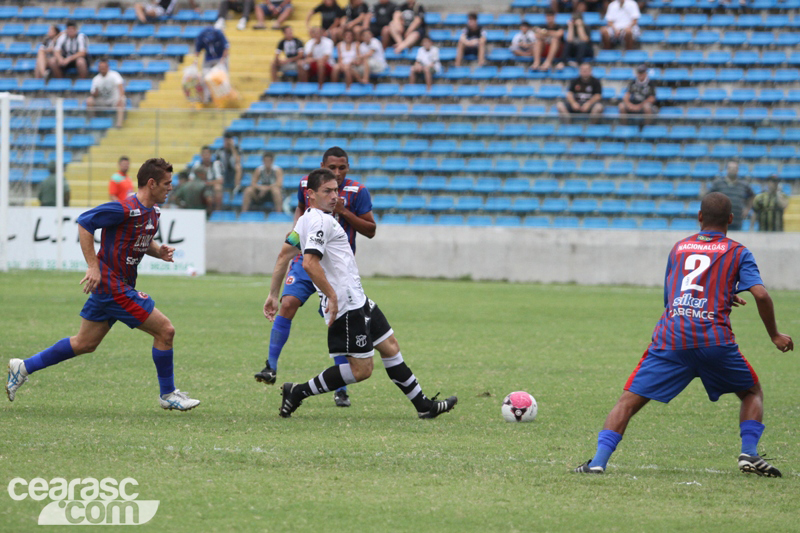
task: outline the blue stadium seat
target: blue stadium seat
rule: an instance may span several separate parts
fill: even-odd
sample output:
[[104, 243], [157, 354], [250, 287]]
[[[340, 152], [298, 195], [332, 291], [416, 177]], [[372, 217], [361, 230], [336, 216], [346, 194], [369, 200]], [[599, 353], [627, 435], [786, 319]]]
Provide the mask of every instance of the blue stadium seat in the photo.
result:
[[398, 176], [395, 176], [391, 181], [388, 188], [392, 190], [400, 191], [404, 192], [417, 190], [419, 188], [419, 181], [416, 176], [408, 175], [402, 175]]
[[403, 225], [408, 223], [408, 218], [406, 215], [398, 214], [387, 214], [380, 217], [379, 221], [381, 224], [392, 225]]
[[539, 209], [543, 212], [552, 213], [558, 213], [567, 211], [569, 206], [569, 202], [565, 199], [561, 198], [554, 198], [545, 198], [542, 202]]
[[533, 183], [531, 188], [531, 192], [538, 194], [551, 194], [556, 192], [559, 188], [559, 184], [558, 180], [554, 179], [547, 179], [543, 178], [541, 179], [536, 179]]
[[435, 223], [438, 225], [446, 225], [450, 226], [465, 225], [465, 219], [463, 215], [440, 215]]
[[533, 228], [547, 228], [551, 227], [551, 222], [549, 217], [544, 216], [535, 216], [531, 217], [526, 217], [523, 223], [523, 226]]
[[[398, 199], [396, 195], [384, 194], [379, 194], [372, 197], [373, 208], [379, 210], [384, 210], [396, 208], [398, 205]], [[423, 204], [424, 206], [424, 199]]]
[[641, 229], [650, 230], [664, 230], [668, 229], [668, 222], [666, 218], [646, 218], [642, 220]]
[[408, 223], [412, 225], [433, 225], [437, 222], [434, 215], [410, 215]]
[[555, 228], [559, 228], [563, 229], [576, 228], [580, 226], [580, 220], [578, 217], [570, 216], [564, 216], [562, 217], [554, 217], [551, 225]]
[[[455, 204], [456, 200], [455, 197], [446, 195], [441, 195], [437, 196], [432, 196], [427, 207], [430, 211], [438, 211], [438, 212], [451, 210], [455, 208]], [[404, 198], [413, 198], [416, 205], [423, 196], [408, 196]]]

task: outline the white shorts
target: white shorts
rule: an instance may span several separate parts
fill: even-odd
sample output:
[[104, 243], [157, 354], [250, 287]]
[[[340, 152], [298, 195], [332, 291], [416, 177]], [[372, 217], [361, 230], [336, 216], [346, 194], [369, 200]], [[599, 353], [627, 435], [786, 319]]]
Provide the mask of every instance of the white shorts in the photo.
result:
[[118, 105], [119, 101], [119, 97], [113, 98], [105, 99], [95, 98], [94, 102], [94, 106], [100, 108], [114, 108]]
[[[625, 30], [619, 30], [611, 26], [605, 26], [608, 30], [609, 37], [614, 40], [618, 40], [624, 37]], [[634, 39], [639, 39], [641, 32], [639, 25], [636, 25], [631, 28], [631, 32]]]
[[161, 17], [165, 15], [165, 11], [163, 7], [162, 8], [159, 4], [151, 3], [147, 5], [147, 11], [153, 14], [149, 16], [157, 17]]

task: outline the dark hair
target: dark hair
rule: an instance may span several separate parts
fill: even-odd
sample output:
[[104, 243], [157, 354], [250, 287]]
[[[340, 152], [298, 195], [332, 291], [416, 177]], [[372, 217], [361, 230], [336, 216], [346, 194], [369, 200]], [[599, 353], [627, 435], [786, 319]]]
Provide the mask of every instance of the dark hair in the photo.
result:
[[337, 146], [334, 146], [325, 151], [322, 159], [323, 165], [329, 157], [343, 157], [349, 162], [349, 158], [346, 152], [341, 148]]
[[362, 32], [359, 32], [359, 36], [364, 36], [362, 35], [366, 32], [370, 32], [372, 31], [368, 28], [365, 28], [360, 31]]
[[328, 169], [321, 168], [313, 171], [307, 176], [307, 189], [317, 192], [322, 184], [331, 180], [336, 180], [335, 175]]
[[704, 195], [701, 204], [700, 211], [703, 217], [703, 227], [713, 227], [722, 228], [727, 227], [729, 218], [732, 212], [732, 204], [730, 198], [723, 193], [715, 192]]
[[158, 182], [165, 178], [166, 174], [171, 174], [173, 171], [173, 166], [162, 158], [150, 158], [140, 168], [137, 174], [138, 185], [140, 188], [146, 186], [149, 180], [152, 179]]
[[51, 27], [54, 28], [57, 34], [61, 32], [61, 28], [57, 25], [56, 24], [52, 24]]
[[473, 20], [477, 20], [478, 18], [478, 14], [475, 12], [470, 12], [468, 15], [468, 19]]
[[128, 157], [123, 155], [118, 159], [118, 163], [122, 162], [123, 161], [129, 161], [129, 159]]
[[210, 146], [209, 145], [205, 145], [201, 147], [201, 152], [205, 150], [212, 151]]
[[281, 27], [281, 31], [284, 32], [288, 29], [292, 29], [292, 26], [288, 25], [285, 25]]
[[555, 11], [551, 9], [547, 9], [545, 12], [545, 15], [548, 16], [555, 16], [556, 14], [556, 12]]
[[263, 152], [262, 155], [262, 159], [268, 157], [274, 160], [274, 154], [271, 152]]
[[525, 26], [530, 27], [530, 23], [526, 20], [522, 20], [520, 23], [520, 26]]
[[77, 26], [76, 22], [72, 20], [68, 20], [65, 25], [67, 28], [72, 27], [77, 27]]
[[225, 139], [234, 138], [234, 133], [230, 131], [226, 131], [223, 136]]
[[108, 60], [109, 61], [107, 57], [101, 57], [98, 61], [98, 63], [104, 63], [108, 64]]

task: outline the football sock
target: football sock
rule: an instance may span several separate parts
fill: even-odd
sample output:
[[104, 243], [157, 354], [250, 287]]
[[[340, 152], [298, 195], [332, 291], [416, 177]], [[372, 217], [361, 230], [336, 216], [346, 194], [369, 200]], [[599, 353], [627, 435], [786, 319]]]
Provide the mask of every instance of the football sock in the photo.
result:
[[403, 359], [402, 355], [399, 351], [396, 355], [390, 358], [382, 358], [383, 364], [390, 379], [395, 383], [414, 405], [418, 412], [423, 412], [428, 411], [431, 404], [429, 399], [424, 395], [416, 378], [410, 369], [405, 363]]
[[356, 382], [349, 364], [331, 366], [317, 376], [306, 383], [300, 384], [296, 387], [295, 391], [302, 399], [314, 395], [326, 393], [344, 386], [346, 384], [351, 384]]
[[746, 420], [740, 423], [740, 434], [742, 442], [741, 453], [753, 456], [758, 455], [757, 446], [761, 436], [765, 428], [763, 424], [755, 420]]
[[268, 357], [268, 364], [272, 369], [277, 370], [278, 360], [280, 356], [281, 352], [289, 337], [292, 321], [279, 315], [275, 317], [271, 332]]
[[159, 350], [154, 347], [152, 350], [152, 355], [157, 371], [159, 386], [161, 395], [169, 394], [175, 390], [173, 368], [173, 350]]
[[589, 463], [589, 467], [600, 466], [604, 469], [606, 468], [609, 459], [618, 444], [622, 440], [622, 435], [614, 431], [605, 429], [599, 432], [597, 450], [595, 456]]
[[45, 350], [25, 360], [24, 363], [27, 373], [30, 374], [47, 367], [61, 362], [76, 356], [71, 346], [69, 338], [64, 338]]
[[[336, 365], [342, 365], [349, 364], [346, 356], [337, 356], [333, 358]], [[347, 388], [348, 387], [344, 386], [339, 388], [338, 387], [337, 391], [345, 391], [346, 393]]]

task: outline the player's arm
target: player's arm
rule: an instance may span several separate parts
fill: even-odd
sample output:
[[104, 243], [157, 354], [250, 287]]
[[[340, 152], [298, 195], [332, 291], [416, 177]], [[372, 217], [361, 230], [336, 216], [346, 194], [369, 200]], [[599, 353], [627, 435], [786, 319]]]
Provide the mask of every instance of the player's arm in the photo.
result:
[[266, 318], [273, 322], [280, 306], [279, 301], [280, 291], [288, 269], [289, 264], [292, 259], [298, 252], [296, 245], [291, 244], [292, 237], [297, 235], [293, 230], [287, 238], [276, 261], [271, 280], [270, 291], [268, 296], [265, 302], [263, 311]]
[[349, 225], [355, 229], [359, 233], [370, 239], [375, 236], [377, 226], [371, 211], [358, 216], [344, 206], [343, 201], [337, 201], [334, 211], [341, 218], [347, 221]]
[[152, 257], [156, 258], [161, 259], [166, 262], [173, 262], [173, 255], [176, 248], [165, 245], [160, 245], [154, 241], [151, 241], [146, 254]]
[[85, 282], [87, 283], [83, 288], [83, 292], [87, 294], [93, 291], [99, 284], [101, 280], [101, 276], [99, 266], [99, 261], [94, 246], [94, 235], [81, 226], [79, 229], [79, 238], [81, 249], [88, 266], [85, 276], [80, 282], [81, 286]]
[[775, 316], [773, 302], [766, 288], [762, 285], [754, 285], [748, 289], [754, 297], [761, 319], [772, 341], [780, 351], [785, 352], [793, 350], [793, 342], [790, 336], [783, 334], [778, 331]]
[[86, 282], [83, 293], [90, 293], [99, 285], [101, 278], [98, 259], [94, 245], [94, 234], [97, 229], [118, 225], [124, 221], [125, 213], [123, 206], [117, 202], [109, 202], [82, 213], [77, 220], [79, 227], [79, 240], [81, 249], [88, 266], [85, 276], [80, 282], [81, 286]]
[[318, 250], [308, 248], [303, 257], [303, 267], [311, 280], [314, 284], [327, 298], [327, 305], [326, 310], [329, 315], [329, 319], [328, 326], [330, 327], [336, 319], [338, 312], [338, 302], [336, 294], [326, 277], [320, 262], [322, 255]]

